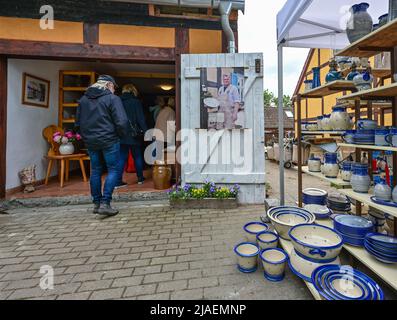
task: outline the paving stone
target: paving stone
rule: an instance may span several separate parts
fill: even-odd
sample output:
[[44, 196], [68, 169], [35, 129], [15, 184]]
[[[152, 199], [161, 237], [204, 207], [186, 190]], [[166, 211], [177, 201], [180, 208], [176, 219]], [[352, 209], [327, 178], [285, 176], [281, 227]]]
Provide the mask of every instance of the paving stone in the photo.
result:
[[81, 282], [98, 280], [102, 279], [105, 273], [104, 271], [100, 271], [98, 272], [90, 272], [80, 273], [73, 275], [72, 273], [73, 279], [72, 277], [72, 282]]
[[189, 289], [202, 288], [204, 288], [218, 286], [218, 278], [216, 277], [209, 277], [205, 278], [189, 279]]
[[88, 299], [91, 294], [90, 290], [89, 292], [79, 292], [68, 294], [59, 295], [57, 298], [57, 300], [88, 300]]
[[187, 289], [188, 281], [186, 280], [176, 280], [172, 281], [159, 283], [157, 288], [156, 292], [159, 293], [165, 292], [172, 291], [172, 292], [181, 290], [186, 289]]
[[177, 271], [174, 274], [174, 278], [175, 280], [184, 279], [189, 279], [202, 278], [202, 271], [198, 269], [196, 270]]
[[124, 297], [134, 297], [142, 295], [147, 295], [154, 294], [156, 291], [157, 284], [146, 284], [148, 285], [143, 285], [127, 287], [123, 296]]
[[161, 265], [157, 265], [155, 266], [137, 267], [134, 270], [134, 275], [144, 275], [156, 273], [160, 273], [161, 271]]
[[151, 252], [145, 252], [141, 254], [140, 258], [145, 259], [149, 258], [164, 257], [165, 255], [165, 251], [153, 251]]
[[160, 300], [169, 300], [170, 296], [170, 293], [158, 293], [160, 294], [146, 295], [145, 295], [137, 297], [138, 300], [155, 300], [153, 301]]
[[134, 276], [136, 275], [128, 277], [120, 278], [115, 279], [112, 285], [112, 287], [123, 287], [140, 285], [141, 284], [144, 277], [142, 276]]
[[89, 291], [93, 291], [101, 289], [106, 289], [110, 287], [113, 281], [114, 280], [99, 280], [97, 281], [85, 281], [81, 286], [79, 289], [79, 291], [84, 292]]
[[37, 286], [37, 287], [25, 289], [18, 289], [13, 291], [7, 298], [7, 299], [12, 300], [25, 299], [30, 298], [41, 297], [44, 293], [44, 292], [41, 288]]
[[164, 273], [156, 274], [146, 275], [143, 281], [144, 284], [151, 283], [157, 283], [172, 280], [173, 274], [172, 272], [167, 272], [169, 273]]
[[199, 300], [203, 299], [204, 295], [204, 289], [200, 288], [198, 289], [184, 290], [178, 291], [171, 293], [171, 300]]
[[88, 298], [91, 300], [103, 300], [118, 299], [122, 297], [124, 290], [124, 288], [116, 288], [112, 289], [109, 289], [96, 291], [92, 293], [92, 295]]

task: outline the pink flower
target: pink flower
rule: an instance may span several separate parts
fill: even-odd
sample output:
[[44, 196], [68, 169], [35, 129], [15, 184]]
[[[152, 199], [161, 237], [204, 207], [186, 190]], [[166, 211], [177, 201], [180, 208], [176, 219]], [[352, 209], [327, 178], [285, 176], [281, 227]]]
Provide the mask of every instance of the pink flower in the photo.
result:
[[80, 134], [76, 134], [76, 138], [79, 142], [82, 138]]
[[53, 138], [58, 137], [56, 136], [61, 136], [61, 133], [60, 132], [56, 132], [53, 134]]
[[66, 132], [65, 135], [65, 137], [69, 139], [73, 138], [73, 133], [69, 131], [70, 132]]
[[55, 136], [53, 139], [55, 143], [60, 143], [62, 138], [60, 135], [59, 136]]
[[64, 144], [65, 144], [69, 142], [69, 139], [66, 137], [62, 137], [61, 141], [63, 145]]

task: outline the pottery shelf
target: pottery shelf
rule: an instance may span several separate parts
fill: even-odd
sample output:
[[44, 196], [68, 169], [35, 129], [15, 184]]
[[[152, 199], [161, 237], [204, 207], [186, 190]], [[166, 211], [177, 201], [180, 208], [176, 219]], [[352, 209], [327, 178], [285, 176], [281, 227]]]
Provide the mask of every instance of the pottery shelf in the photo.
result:
[[339, 143], [338, 145], [339, 147], [357, 149], [369, 150], [384, 151], [388, 151], [397, 152], [397, 148], [395, 147], [383, 146], [367, 145], [353, 144]]
[[397, 46], [397, 20], [394, 20], [359, 40], [342, 50], [337, 53], [338, 56], [347, 56], [354, 57], [369, 58], [375, 55], [383, 52], [388, 51]]
[[320, 179], [324, 181], [328, 182], [333, 186], [337, 187], [338, 188], [350, 188], [351, 186], [352, 185], [348, 182], [343, 181], [343, 179], [339, 178], [334, 179], [325, 177], [321, 172], [310, 172], [308, 167], [302, 167], [302, 171], [307, 174]]
[[359, 100], [357, 99], [368, 100], [390, 100], [394, 99], [397, 95], [397, 83], [393, 83], [393, 84], [383, 86], [367, 90], [365, 90], [357, 92], [338, 98], [339, 101], [351, 100], [352, 99]]
[[[315, 300], [322, 300], [322, 298], [321, 296], [312, 283], [305, 281], [304, 282], [313, 296]], [[288, 254], [288, 255], [292, 255], [291, 254], [294, 249], [292, 243], [292, 242], [282, 239], [280, 239], [280, 243], [282, 247]]]
[[78, 103], [64, 103], [63, 106], [65, 108], [76, 108], [78, 107]]
[[344, 190], [339, 190], [340, 193], [363, 204], [365, 204], [372, 208], [379, 210], [396, 218], [397, 218], [397, 208], [392, 207], [378, 204], [373, 202], [371, 199], [372, 195], [373, 197], [373, 192], [371, 192], [367, 194], [362, 193], [358, 193], [354, 191], [351, 189], [342, 189]]
[[[368, 268], [373, 272], [381, 279], [385, 282], [395, 290], [397, 291], [397, 267], [395, 264], [393, 265], [386, 264], [379, 261], [370, 255], [364, 248], [360, 247], [356, 247], [349, 245], [345, 244], [343, 248], [351, 255]], [[316, 224], [322, 225], [328, 227], [333, 228], [333, 220], [317, 220]]]
[[338, 93], [346, 91], [353, 91], [353, 92], [357, 90], [353, 82], [351, 81], [342, 80], [338, 80], [336, 81], [330, 82], [301, 94], [302, 99], [303, 98], [321, 98]]
[[[391, 102], [383, 101], [371, 101], [372, 105], [372, 108], [381, 108], [388, 109], [392, 108], [392, 106]], [[355, 105], [355, 100], [347, 100], [345, 106], [350, 109], [355, 110], [356, 106]], [[362, 100], [360, 102], [360, 108], [364, 109], [367, 108], [368, 108], [368, 101]]]
[[[381, 78], [390, 78], [392, 74], [390, 69], [372, 69], [372, 71], [371, 72], [374, 77]], [[351, 71], [351, 68], [348, 68], [341, 71], [340, 70], [342, 77], [346, 78]], [[363, 72], [367, 69], [363, 68], [357, 68], [357, 71], [359, 72]]]

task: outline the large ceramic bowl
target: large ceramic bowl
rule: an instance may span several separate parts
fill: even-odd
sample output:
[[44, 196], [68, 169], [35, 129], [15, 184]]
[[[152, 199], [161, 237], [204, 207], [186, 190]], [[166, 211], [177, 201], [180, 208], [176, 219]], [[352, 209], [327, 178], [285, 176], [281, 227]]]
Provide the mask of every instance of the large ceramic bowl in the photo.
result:
[[260, 251], [259, 247], [255, 244], [253, 243], [245, 242], [237, 245], [234, 249], [234, 251], [237, 256], [238, 264], [238, 270], [244, 273], [252, 273], [256, 271], [257, 269], [258, 256], [260, 252]]
[[314, 270], [321, 266], [329, 264], [333, 264], [340, 265], [341, 263], [340, 258], [338, 257], [333, 261], [329, 263], [318, 263], [311, 261], [307, 260], [301, 256], [294, 250], [290, 253], [289, 266], [291, 270], [295, 275], [304, 280], [309, 282], [313, 281], [311, 277]]
[[323, 263], [331, 262], [339, 255], [343, 245], [343, 238], [336, 232], [330, 228], [318, 225], [303, 224], [294, 227], [289, 231], [289, 236], [297, 253], [303, 257], [314, 262]]
[[335, 230], [345, 235], [359, 238], [363, 238], [369, 233], [374, 232], [374, 227], [373, 223], [369, 220], [362, 217], [349, 215], [340, 215], [334, 218], [334, 226]]
[[268, 211], [268, 216], [272, 224], [280, 237], [286, 240], [290, 240], [289, 236], [289, 232], [291, 228], [297, 225], [302, 224], [311, 224], [315, 222], [316, 218], [314, 214], [306, 210], [296, 207], [276, 207]]
[[320, 220], [323, 219], [328, 219], [332, 213], [331, 213], [330, 209], [326, 206], [319, 205], [315, 205], [311, 204], [313, 205], [307, 205], [303, 208], [306, 210], [312, 213], [316, 216], [316, 218]]
[[[308, 189], [303, 190], [303, 202], [306, 204], [310, 204], [325, 205], [326, 203], [328, 193], [326, 191], [319, 189], [312, 188], [308, 188]], [[339, 173], [339, 168], [338, 171]]]

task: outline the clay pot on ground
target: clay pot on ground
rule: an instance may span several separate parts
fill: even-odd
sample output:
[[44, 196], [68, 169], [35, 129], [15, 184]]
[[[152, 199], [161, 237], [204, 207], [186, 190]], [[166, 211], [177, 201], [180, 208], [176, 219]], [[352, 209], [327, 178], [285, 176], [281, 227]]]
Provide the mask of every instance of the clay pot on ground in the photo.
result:
[[153, 178], [154, 188], [157, 190], [163, 190], [170, 189], [171, 187], [171, 183], [172, 171], [170, 166], [168, 165], [163, 161], [155, 161], [153, 168]]

